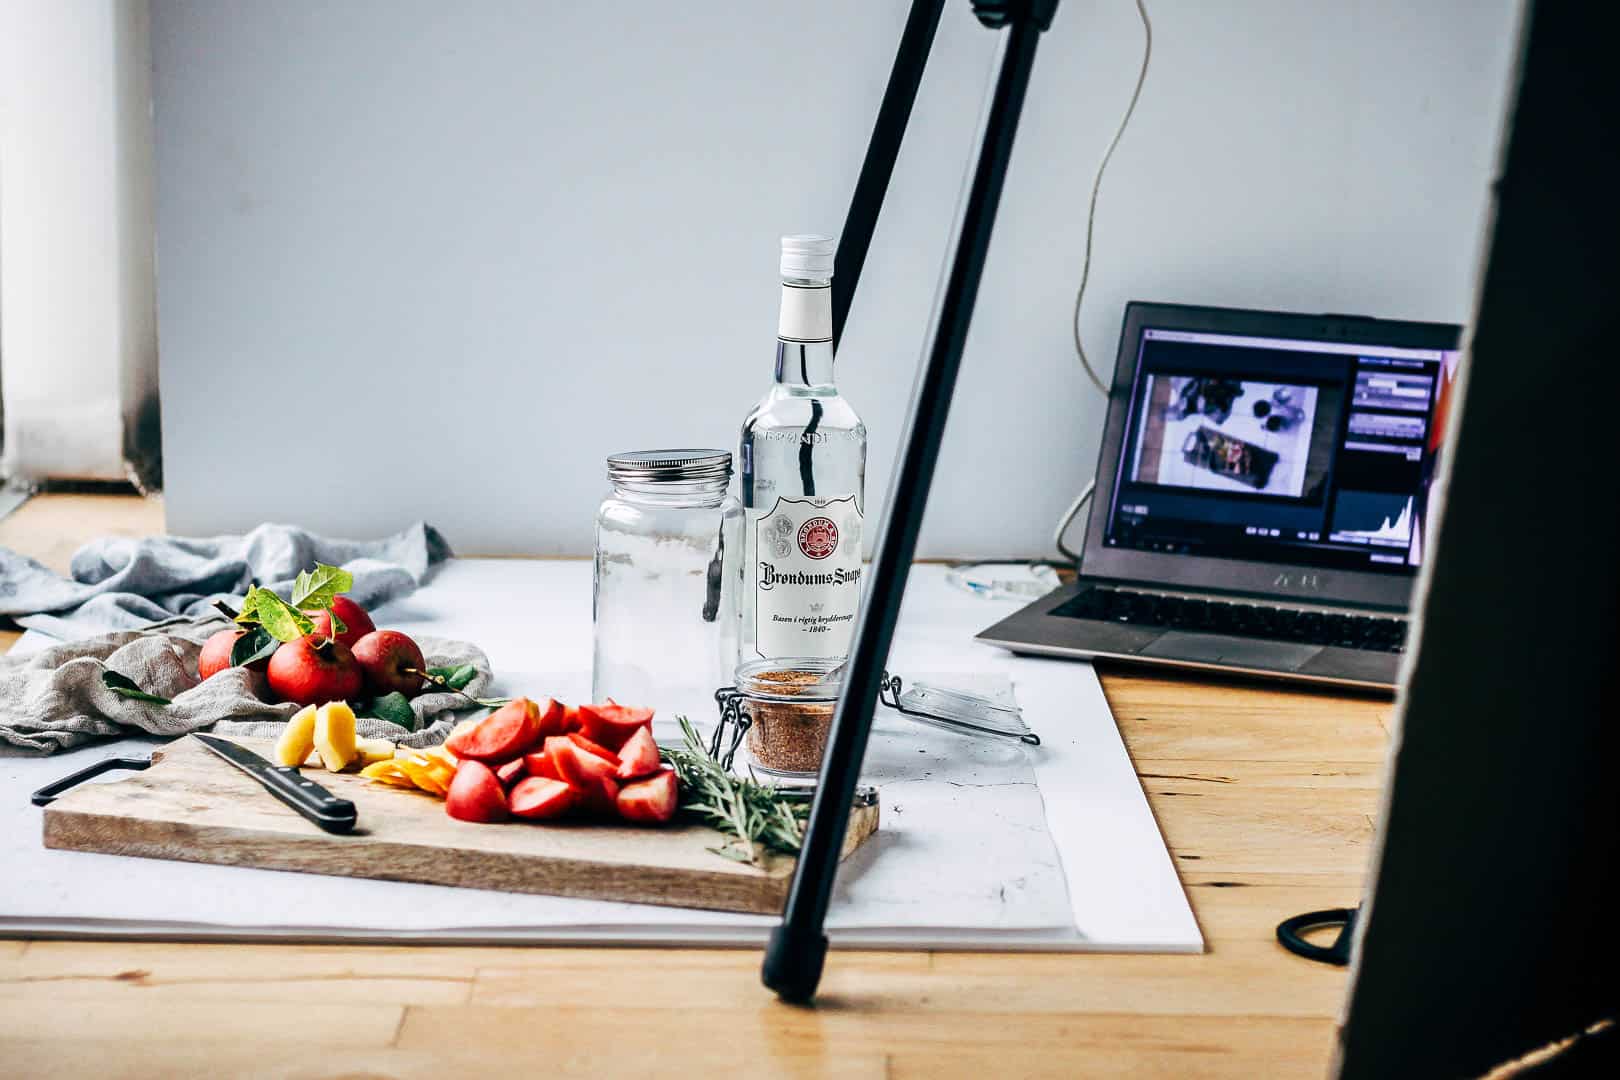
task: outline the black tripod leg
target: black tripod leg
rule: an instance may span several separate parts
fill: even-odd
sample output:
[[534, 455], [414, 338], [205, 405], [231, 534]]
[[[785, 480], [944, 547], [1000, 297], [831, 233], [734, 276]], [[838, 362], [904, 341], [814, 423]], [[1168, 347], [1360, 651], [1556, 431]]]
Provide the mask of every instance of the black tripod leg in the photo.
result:
[[832, 291], [833, 338], [835, 349], [842, 339], [844, 327], [898, 156], [942, 12], [944, 0], [913, 0], [850, 204], [836, 252]]
[[1039, 36], [1050, 20], [1030, 17], [1022, 7], [1010, 27], [962, 218], [961, 229], [938, 310], [938, 323], [918, 380], [844, 682], [782, 924], [771, 933], [762, 973], [764, 984], [788, 1001], [808, 1001], [817, 989], [827, 949], [824, 922], [851, 805], [934, 470]]

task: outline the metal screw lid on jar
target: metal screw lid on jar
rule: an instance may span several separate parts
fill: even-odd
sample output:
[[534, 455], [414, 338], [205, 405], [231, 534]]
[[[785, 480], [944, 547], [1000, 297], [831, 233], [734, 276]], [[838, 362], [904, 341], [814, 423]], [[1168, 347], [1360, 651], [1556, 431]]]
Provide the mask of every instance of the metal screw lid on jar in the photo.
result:
[[728, 451], [709, 449], [677, 449], [618, 453], [606, 458], [609, 480], [649, 483], [678, 483], [715, 480], [728, 480], [732, 471], [732, 454]]

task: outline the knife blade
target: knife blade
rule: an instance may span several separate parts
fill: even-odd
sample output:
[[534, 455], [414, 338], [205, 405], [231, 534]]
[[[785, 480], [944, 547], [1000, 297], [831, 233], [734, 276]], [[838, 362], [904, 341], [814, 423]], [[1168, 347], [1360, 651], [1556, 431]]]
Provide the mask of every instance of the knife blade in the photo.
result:
[[335, 796], [325, 788], [303, 777], [297, 768], [273, 765], [259, 755], [229, 740], [197, 732], [194, 737], [214, 753], [262, 785], [269, 793], [310, 822], [330, 833], [349, 833], [357, 822], [357, 810], [352, 802]]

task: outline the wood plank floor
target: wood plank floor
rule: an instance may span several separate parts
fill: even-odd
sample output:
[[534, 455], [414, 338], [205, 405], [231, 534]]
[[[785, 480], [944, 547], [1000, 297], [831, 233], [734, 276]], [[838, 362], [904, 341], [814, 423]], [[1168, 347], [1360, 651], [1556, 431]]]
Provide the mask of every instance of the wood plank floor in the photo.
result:
[[[759, 987], [756, 953], [694, 950], [255, 946], [0, 941], [0, 1072], [8, 1076], [215, 1077], [443, 1076], [459, 1068], [599, 1077], [674, 1071], [713, 1075], [878, 1077], [1321, 1076], [1329, 1061], [1346, 974], [1292, 957], [1275, 945], [1273, 927], [1288, 914], [1356, 903], [1365, 873], [1391, 706], [1388, 701], [1105, 671], [1103, 686], [1211, 948], [1202, 956], [1027, 955], [839, 952], [830, 957], [822, 1001], [813, 1010], [780, 1005]], [[63, 570], [77, 544], [100, 533], [139, 535], [161, 530], [161, 502], [103, 496], [39, 496], [0, 524], [0, 543]]]

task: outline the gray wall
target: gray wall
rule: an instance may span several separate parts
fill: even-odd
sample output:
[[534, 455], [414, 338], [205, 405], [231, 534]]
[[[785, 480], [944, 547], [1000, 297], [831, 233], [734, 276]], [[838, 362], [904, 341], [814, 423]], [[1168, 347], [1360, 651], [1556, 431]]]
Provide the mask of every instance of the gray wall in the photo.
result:
[[[676, 445], [732, 446], [740, 419], [771, 378], [778, 233], [838, 229], [907, 5], [900, 0], [682, 3], [156, 2], [154, 16], [162, 379], [169, 523], [174, 532], [237, 530], [269, 518], [360, 536], [427, 518], [465, 552], [587, 553], [606, 452]], [[1152, 71], [1138, 113], [1105, 181], [1082, 331], [1093, 354], [1111, 367], [1123, 303], [1132, 298], [1462, 321], [1467, 313], [1518, 8], [1514, 0], [1242, 0], [1148, 0], [1156, 31]], [[1069, 0], [1041, 48], [923, 541], [925, 554], [1043, 554], [1058, 513], [1093, 469], [1104, 402], [1079, 373], [1067, 330], [1092, 171], [1127, 99], [1142, 40], [1131, 0]], [[880, 509], [995, 43], [962, 2], [951, 3], [842, 350], [838, 378], [872, 430], [869, 498]]]

